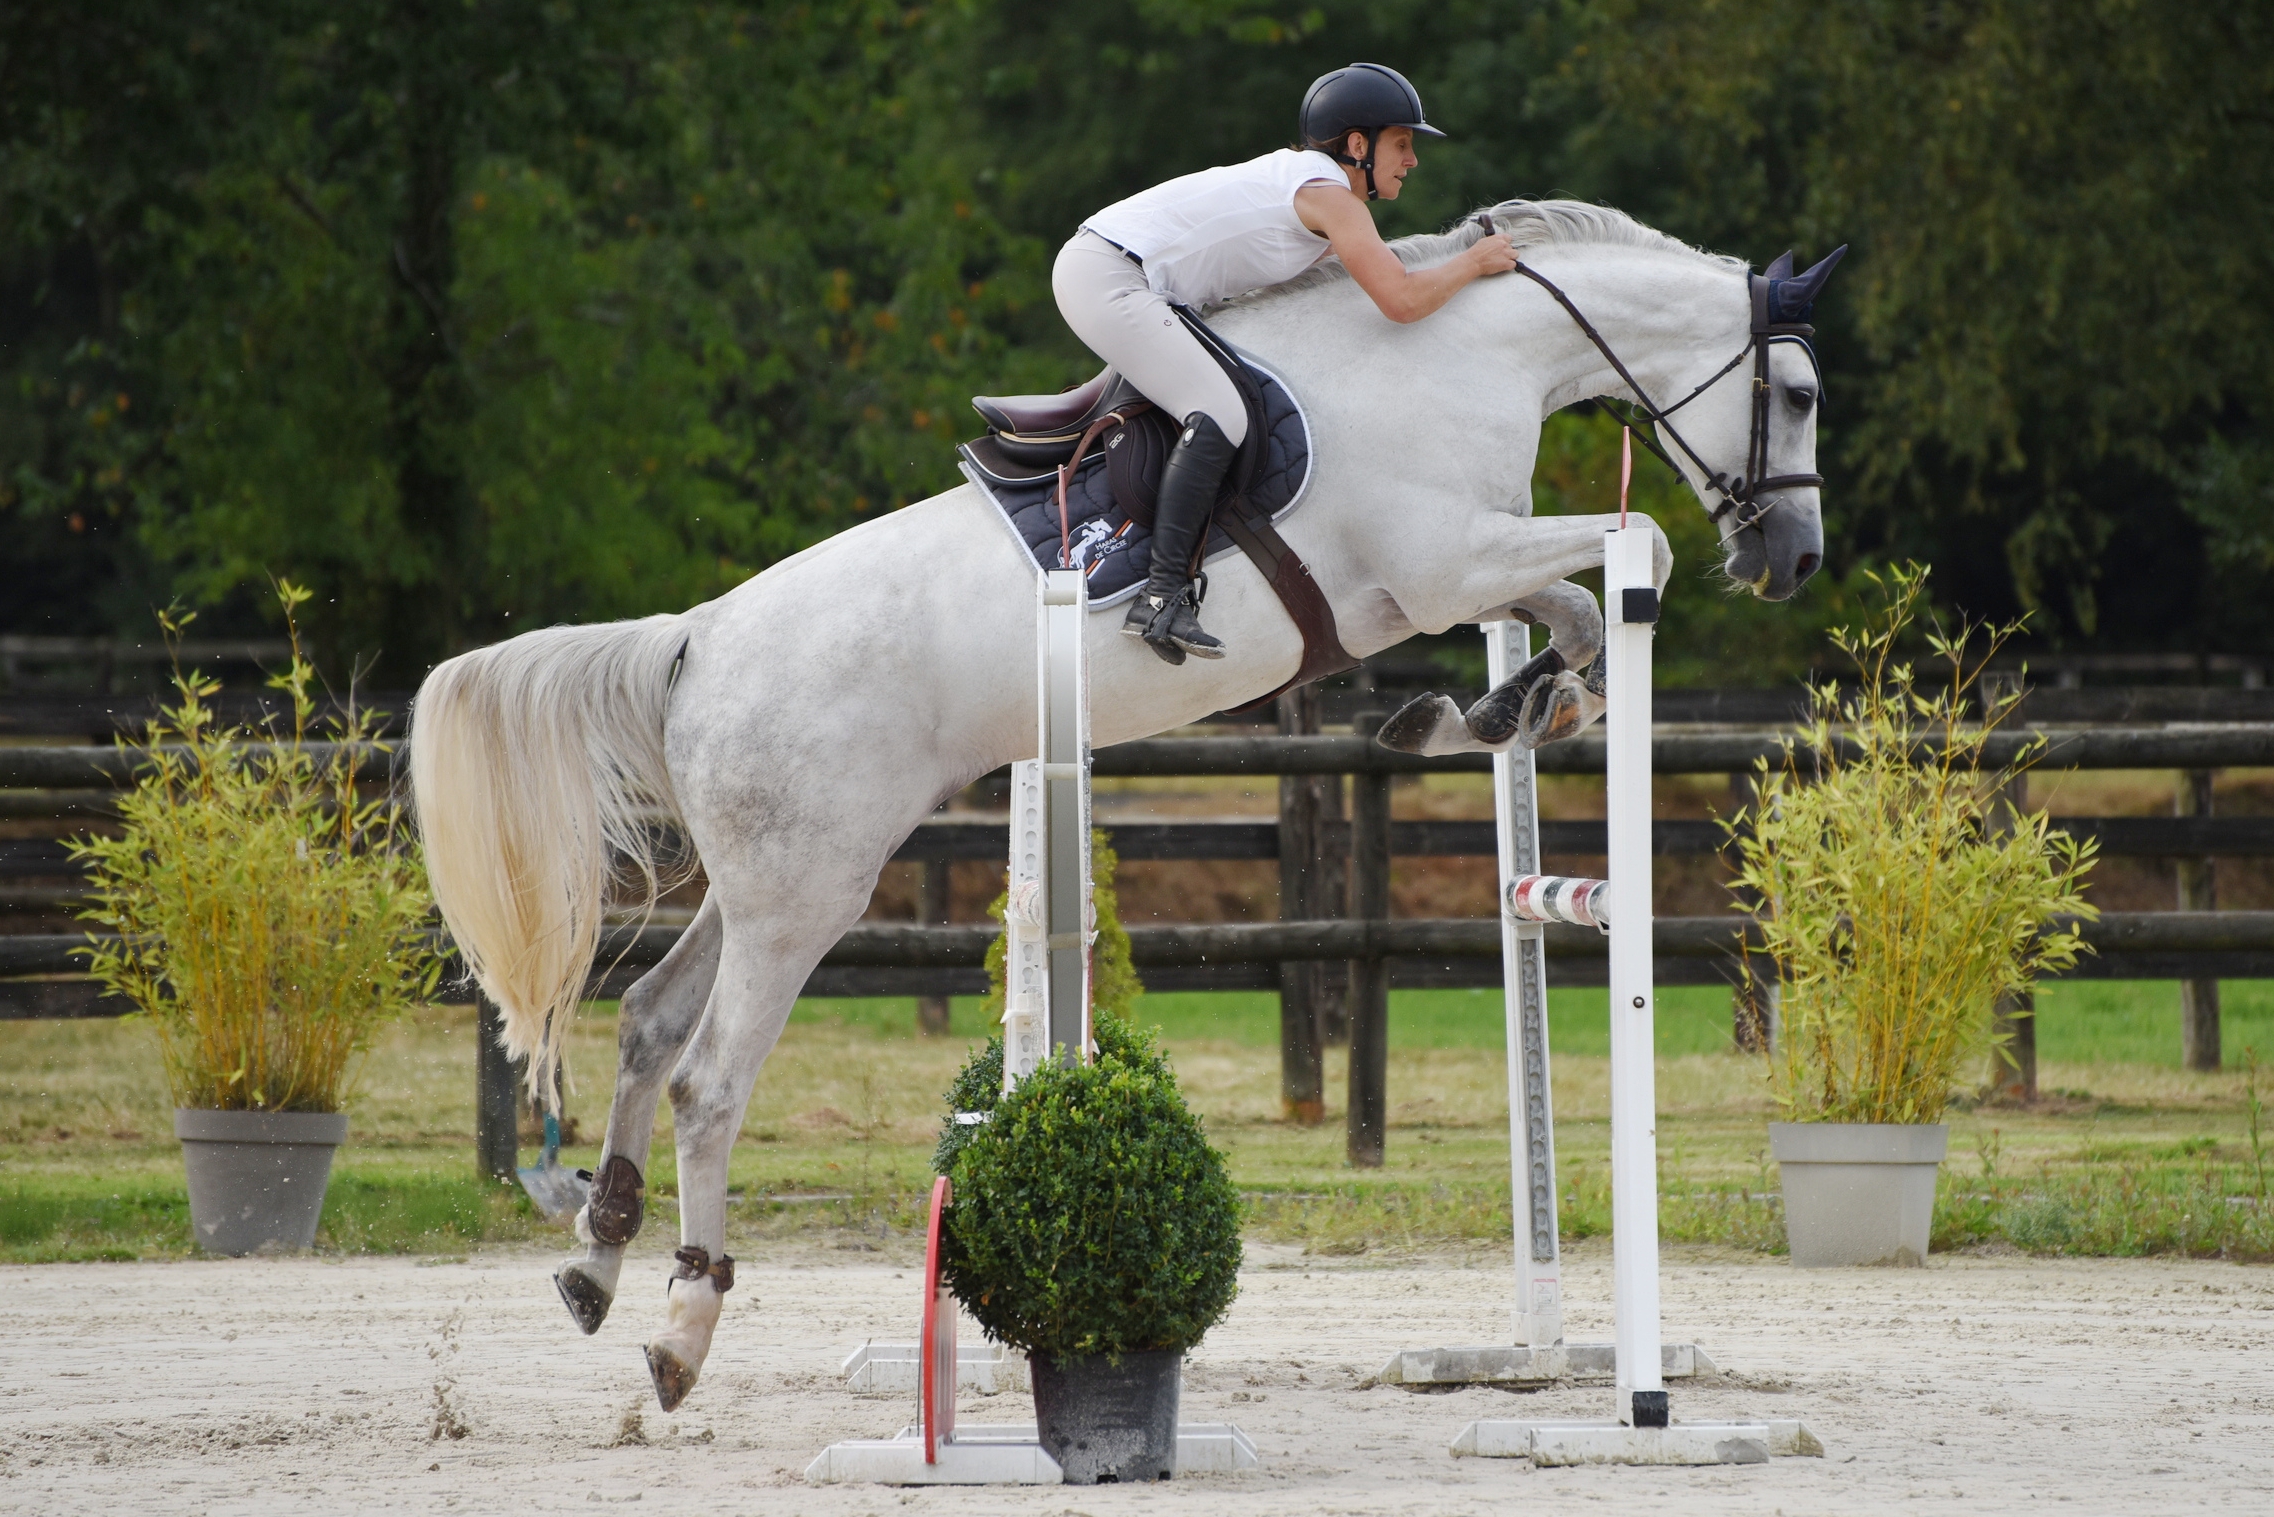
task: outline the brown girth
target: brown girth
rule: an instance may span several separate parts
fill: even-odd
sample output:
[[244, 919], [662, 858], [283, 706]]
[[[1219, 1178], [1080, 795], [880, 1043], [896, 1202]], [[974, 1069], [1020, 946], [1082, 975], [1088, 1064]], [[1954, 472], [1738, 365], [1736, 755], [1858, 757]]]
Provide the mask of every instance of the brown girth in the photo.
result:
[[679, 1266], [672, 1278], [691, 1281], [708, 1278], [718, 1294], [723, 1295], [732, 1289], [734, 1284], [734, 1259], [722, 1253], [714, 1263], [706, 1249], [690, 1244], [675, 1251], [674, 1257]]
[[1217, 523], [1255, 564], [1296, 625], [1303, 642], [1302, 656], [1294, 676], [1271, 692], [1234, 710], [1245, 710], [1271, 703], [1288, 690], [1358, 667], [1360, 661], [1349, 654], [1341, 642], [1333, 610], [1305, 563], [1261, 512], [1251, 513], [1243, 495], [1230, 501], [1217, 516]]

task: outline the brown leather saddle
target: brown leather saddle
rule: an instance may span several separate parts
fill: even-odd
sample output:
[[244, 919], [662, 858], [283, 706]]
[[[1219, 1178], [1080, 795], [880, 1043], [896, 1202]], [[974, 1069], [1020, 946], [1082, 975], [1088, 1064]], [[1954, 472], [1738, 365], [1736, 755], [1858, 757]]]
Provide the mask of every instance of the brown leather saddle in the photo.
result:
[[1020, 464], [1059, 466], [1069, 460], [1084, 433], [1104, 418], [1129, 408], [1153, 409], [1133, 385], [1109, 367], [1087, 382], [1056, 394], [1003, 397], [974, 396], [971, 404], [988, 426], [988, 436], [1008, 461]]
[[[1147, 541], [1162, 467], [1177, 437], [1178, 424], [1111, 368], [1060, 394], [972, 398], [989, 431], [960, 447], [966, 473], [995, 500], [1041, 562], [1075, 564], [1096, 578], [1103, 555], [1126, 543], [1135, 559]], [[1333, 611], [1304, 563], [1273, 525], [1273, 516], [1300, 488], [1309, 465], [1308, 432], [1292, 399], [1273, 377], [1251, 368], [1196, 316], [1180, 307], [1178, 313], [1235, 384], [1248, 411], [1247, 438], [1220, 497], [1200, 555], [1235, 544], [1256, 564], [1303, 636], [1303, 655], [1293, 679], [1251, 704], [1262, 705], [1290, 689], [1358, 666], [1340, 642]], [[1021, 492], [1047, 481], [1054, 488], [1042, 511], [1020, 507]], [[1077, 547], [1076, 517], [1085, 518]], [[1283, 477], [1291, 467], [1297, 474], [1292, 485]], [[1077, 512], [1077, 495], [1091, 504]]]

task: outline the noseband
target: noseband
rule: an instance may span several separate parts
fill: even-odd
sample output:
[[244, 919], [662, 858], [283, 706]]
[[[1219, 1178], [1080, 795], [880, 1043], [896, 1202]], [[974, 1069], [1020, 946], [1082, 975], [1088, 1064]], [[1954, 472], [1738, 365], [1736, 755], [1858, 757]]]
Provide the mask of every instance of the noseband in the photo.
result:
[[[1654, 423], [1695, 464], [1706, 485], [1722, 498], [1709, 514], [1716, 525], [1734, 510], [1737, 514], [1731, 531], [1756, 525], [1778, 501], [1763, 498], [1766, 491], [1823, 486], [1824, 478], [1818, 473], [1768, 475], [1771, 345], [1785, 341], [1801, 346], [1821, 382], [1821, 369], [1807, 340], [1814, 332], [1810, 324], [1771, 321], [1769, 310], [1769, 280], [1748, 273], [1752, 310], [1751, 333], [1744, 349], [1673, 405], [1659, 408], [1600, 333], [1559, 286], [1521, 260], [1514, 269], [1548, 292], [1567, 312], [1639, 402], [1629, 421]], [[1724, 472], [1712, 469], [1683, 436], [1669, 418], [1742, 364], [1749, 355], [1754, 361], [1746, 471], [1733, 480]], [[1678, 474], [1682, 471], [1648, 431], [1638, 425], [1634, 429], [1645, 447]], [[1493, 229], [1489, 216], [1478, 218], [1488, 235]]]

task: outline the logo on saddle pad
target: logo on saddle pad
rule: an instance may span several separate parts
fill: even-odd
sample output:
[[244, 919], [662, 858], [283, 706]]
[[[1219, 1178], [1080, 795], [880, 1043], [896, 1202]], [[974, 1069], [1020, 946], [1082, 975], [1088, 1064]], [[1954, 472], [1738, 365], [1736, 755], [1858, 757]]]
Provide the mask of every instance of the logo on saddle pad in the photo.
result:
[[1072, 567], [1094, 574], [1094, 567], [1127, 547], [1132, 524], [1127, 518], [1118, 519], [1101, 515], [1081, 523], [1074, 528], [1070, 543]]

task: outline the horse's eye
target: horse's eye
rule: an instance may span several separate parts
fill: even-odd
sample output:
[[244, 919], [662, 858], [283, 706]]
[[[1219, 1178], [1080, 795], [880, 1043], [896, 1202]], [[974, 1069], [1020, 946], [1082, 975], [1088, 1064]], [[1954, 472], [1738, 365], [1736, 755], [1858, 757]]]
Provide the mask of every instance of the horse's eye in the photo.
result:
[[1789, 404], [1796, 410], [1804, 412], [1810, 409], [1816, 402], [1817, 394], [1814, 389], [1803, 387], [1793, 387], [1787, 390]]

